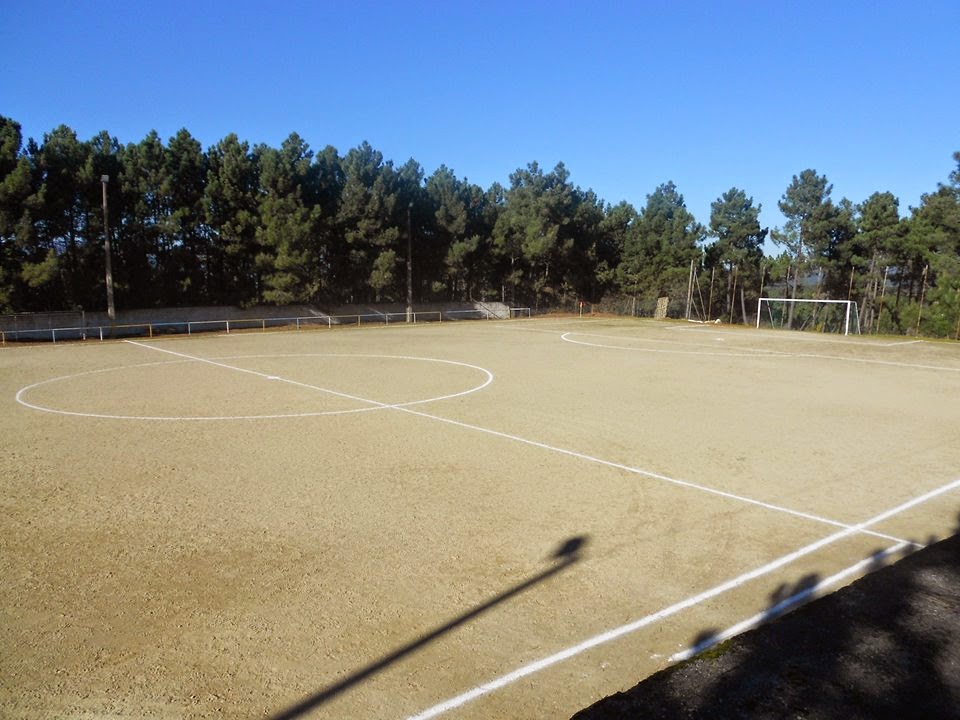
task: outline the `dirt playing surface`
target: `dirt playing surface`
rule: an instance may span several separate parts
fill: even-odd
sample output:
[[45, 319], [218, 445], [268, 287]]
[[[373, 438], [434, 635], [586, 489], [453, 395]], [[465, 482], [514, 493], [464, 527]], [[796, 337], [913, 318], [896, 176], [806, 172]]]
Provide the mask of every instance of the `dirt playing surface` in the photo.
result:
[[854, 340], [634, 321], [561, 319], [239, 335], [7, 348], [0, 351], [0, 443], [5, 471], [0, 482], [0, 715], [17, 718], [90, 717], [562, 718], [659, 670], [705, 633], [721, 631], [768, 608], [773, 597], [826, 580], [879, 552], [945, 536], [954, 530], [960, 497], [957, 396], [960, 392], [960, 345], [946, 343], [894, 345], [868, 337]]

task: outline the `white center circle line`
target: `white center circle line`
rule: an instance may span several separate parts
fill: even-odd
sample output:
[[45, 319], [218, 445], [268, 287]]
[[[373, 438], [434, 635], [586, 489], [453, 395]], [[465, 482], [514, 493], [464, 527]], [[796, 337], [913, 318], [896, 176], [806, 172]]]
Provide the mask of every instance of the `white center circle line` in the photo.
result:
[[[329, 358], [353, 358], [412, 361], [434, 363], [466, 368], [481, 373], [484, 379], [478, 384], [457, 392], [397, 403], [386, 403], [341, 392], [328, 388], [309, 384], [232, 365], [215, 360], [191, 356], [139, 343], [131, 343], [139, 346], [177, 356], [183, 359], [107, 368], [47, 379], [21, 388], [14, 397], [18, 403], [33, 410], [67, 416], [117, 420], [160, 421], [226, 421], [276, 419], [331, 416], [409, 407], [465, 396], [486, 388], [495, 379], [491, 371], [476, 365], [438, 358], [393, 355], [312, 353], [233, 356], [224, 357], [219, 360], [308, 357]], [[211, 364], [257, 376], [267, 380], [281, 382], [365, 404], [367, 406], [340, 410], [288, 413], [233, 415], [135, 415], [76, 411], [30, 402], [27, 397], [31, 391], [43, 386], [93, 375], [132, 369], [192, 362]]]

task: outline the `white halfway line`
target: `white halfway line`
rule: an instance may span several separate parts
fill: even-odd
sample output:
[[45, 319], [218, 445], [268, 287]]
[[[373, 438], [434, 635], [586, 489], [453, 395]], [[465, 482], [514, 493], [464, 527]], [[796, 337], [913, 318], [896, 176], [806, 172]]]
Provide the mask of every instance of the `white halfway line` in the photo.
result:
[[154, 351], [165, 353], [190, 360], [204, 363], [223, 368], [256, 376], [267, 380], [280, 381], [299, 387], [333, 395], [338, 397], [385, 408], [391, 406], [387, 404], [362, 398], [330, 389], [312, 385], [280, 377], [201, 357], [178, 352], [131, 340], [127, 340], [123, 342]]
[[[188, 360], [200, 362], [253, 375], [267, 380], [276, 381], [358, 402], [372, 407], [363, 409], [398, 409], [403, 406], [416, 405], [459, 397], [483, 389], [493, 381], [493, 374], [484, 368], [466, 363], [456, 361], [408, 356], [381, 355], [371, 356], [356, 355], [351, 357], [366, 357], [424, 361], [456, 365], [479, 371], [486, 376], [486, 380], [481, 384], [465, 391], [424, 399], [395, 404], [385, 403], [297, 381], [244, 368], [226, 363], [161, 348], [130, 340], [124, 340], [123, 342], [159, 352], [170, 354]], [[288, 416], [251, 416], [247, 419], [268, 419], [272, 417], [288, 417], [307, 416], [306, 413]], [[212, 417], [208, 418], [168, 418], [172, 420], [181, 419], [186, 420], [191, 419], [246, 419], [228, 417]], [[130, 416], [122, 419], [162, 419], [160, 418], [137, 418]], [[70, 414], [91, 415], [95, 417], [110, 417], [81, 413], [63, 413]], [[37, 409], [44, 409], [36, 406], [28, 405]], [[29, 389], [35, 385], [22, 390]]]
[[791, 562], [855, 533], [860, 532], [869, 526], [880, 522], [960, 486], [960, 478], [877, 515], [863, 523], [844, 529], [751, 571], [740, 575], [712, 588], [662, 609], [657, 612], [597, 635], [542, 659], [528, 664], [411, 716], [405, 720], [428, 720], [506, 686], [516, 681], [594, 648], [688, 609], [773, 571]]
[[[675, 478], [563, 448], [499, 431], [435, 415], [399, 405], [392, 405], [283, 378], [277, 380], [308, 389], [329, 393], [386, 409], [391, 409], [443, 423], [509, 440], [581, 460], [706, 493], [834, 527], [849, 529], [854, 526], [824, 517], [761, 501], [750, 497], [727, 492], [689, 481]], [[147, 349], [250, 374], [267, 379], [273, 379], [267, 374], [200, 357], [128, 340], [129, 344]], [[903, 539], [860, 527], [859, 532], [894, 542], [903, 542]]]

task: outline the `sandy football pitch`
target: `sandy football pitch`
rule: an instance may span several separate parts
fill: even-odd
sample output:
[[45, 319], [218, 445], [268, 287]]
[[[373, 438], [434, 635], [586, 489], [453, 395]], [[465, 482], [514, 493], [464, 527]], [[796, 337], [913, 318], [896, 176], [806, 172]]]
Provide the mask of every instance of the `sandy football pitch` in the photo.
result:
[[563, 718], [671, 663], [699, 639], [722, 632], [811, 585], [825, 593], [863, 573], [865, 558], [896, 556], [956, 529], [960, 498], [960, 345], [890, 338], [829, 336], [623, 319], [552, 318], [355, 329], [249, 333], [0, 349], [0, 523], [0, 716], [15, 718]]

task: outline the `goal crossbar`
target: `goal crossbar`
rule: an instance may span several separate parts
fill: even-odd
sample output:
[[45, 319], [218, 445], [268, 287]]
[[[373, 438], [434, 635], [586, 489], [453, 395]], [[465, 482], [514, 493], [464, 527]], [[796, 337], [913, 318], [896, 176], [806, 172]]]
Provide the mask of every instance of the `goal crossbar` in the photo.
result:
[[[843, 333], [845, 336], [850, 334], [851, 330], [856, 334], [860, 334], [859, 320], [856, 302], [851, 300], [812, 299], [784, 298], [763, 297], [758, 298], [756, 327], [760, 329], [762, 308], [764, 302], [793, 303], [805, 303], [827, 305], [845, 305], [844, 318], [844, 329]], [[851, 328], [851, 318], [855, 322]]]

